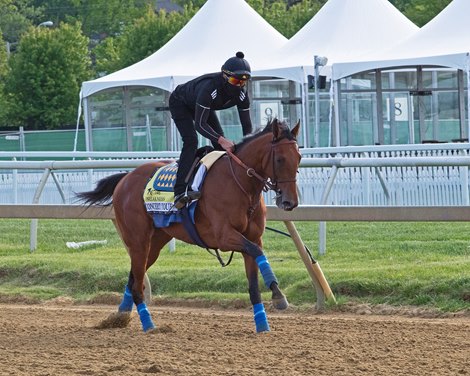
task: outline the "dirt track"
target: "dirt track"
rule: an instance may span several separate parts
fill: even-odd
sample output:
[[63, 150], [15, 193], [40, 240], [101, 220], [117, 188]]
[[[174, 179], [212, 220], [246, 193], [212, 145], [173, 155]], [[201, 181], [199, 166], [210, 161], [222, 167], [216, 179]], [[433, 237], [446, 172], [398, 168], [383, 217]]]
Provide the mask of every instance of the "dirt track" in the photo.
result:
[[132, 375], [147, 374], [170, 375], [349, 375], [440, 375], [470, 375], [470, 317], [432, 319], [331, 313], [321, 314], [289, 312], [284, 314], [268, 312], [272, 331], [267, 334], [256, 335], [250, 310], [216, 310], [196, 308], [150, 307], [159, 330], [147, 335], [141, 331], [139, 321], [136, 315], [127, 328], [99, 330], [94, 327], [116, 309], [112, 306], [64, 306], [0, 304], [0, 375]]

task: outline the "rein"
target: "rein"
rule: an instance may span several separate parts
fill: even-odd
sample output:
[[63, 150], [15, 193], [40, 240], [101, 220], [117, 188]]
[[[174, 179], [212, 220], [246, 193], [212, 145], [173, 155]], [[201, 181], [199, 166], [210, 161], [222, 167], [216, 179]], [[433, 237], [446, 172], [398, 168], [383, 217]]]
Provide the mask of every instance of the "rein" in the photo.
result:
[[239, 165], [246, 170], [247, 176], [257, 178], [263, 185], [263, 190], [267, 191], [271, 189], [275, 190], [276, 186], [269, 181], [268, 179], [264, 178], [259, 174], [252, 168], [248, 166], [235, 155], [230, 151], [226, 151], [229, 156], [231, 170], [234, 177], [241, 190], [247, 195], [249, 195], [242, 186], [236, 177], [234, 173], [232, 164], [230, 159], [232, 159]]

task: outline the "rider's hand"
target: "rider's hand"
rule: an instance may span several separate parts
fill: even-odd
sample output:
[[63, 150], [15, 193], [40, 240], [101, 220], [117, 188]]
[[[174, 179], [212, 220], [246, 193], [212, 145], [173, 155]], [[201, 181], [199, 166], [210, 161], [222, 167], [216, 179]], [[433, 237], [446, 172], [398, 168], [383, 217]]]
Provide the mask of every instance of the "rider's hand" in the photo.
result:
[[235, 144], [232, 141], [228, 140], [222, 136], [220, 136], [218, 140], [218, 142], [223, 149], [227, 151], [233, 152]]

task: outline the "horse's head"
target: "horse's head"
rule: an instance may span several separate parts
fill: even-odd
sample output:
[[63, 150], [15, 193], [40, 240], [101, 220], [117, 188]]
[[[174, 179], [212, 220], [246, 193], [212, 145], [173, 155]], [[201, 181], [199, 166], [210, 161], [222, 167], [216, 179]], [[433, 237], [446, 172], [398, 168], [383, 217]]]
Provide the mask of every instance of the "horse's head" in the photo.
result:
[[300, 123], [299, 121], [291, 131], [286, 123], [274, 119], [267, 125], [272, 127], [272, 132], [273, 136], [269, 163], [272, 165], [270, 176], [271, 182], [276, 192], [276, 204], [278, 208], [289, 211], [298, 206], [298, 194], [296, 182], [296, 177], [300, 163], [301, 157], [296, 139], [300, 128]]

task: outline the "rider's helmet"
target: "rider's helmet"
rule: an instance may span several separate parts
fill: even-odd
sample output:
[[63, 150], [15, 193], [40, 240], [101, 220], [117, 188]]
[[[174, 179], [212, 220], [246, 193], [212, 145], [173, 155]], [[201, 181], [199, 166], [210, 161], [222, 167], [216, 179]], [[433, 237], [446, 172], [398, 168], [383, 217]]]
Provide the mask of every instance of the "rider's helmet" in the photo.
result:
[[237, 52], [235, 56], [228, 59], [223, 65], [221, 69], [230, 84], [237, 86], [244, 86], [247, 80], [251, 79], [251, 69], [249, 64], [244, 58], [244, 52]]

